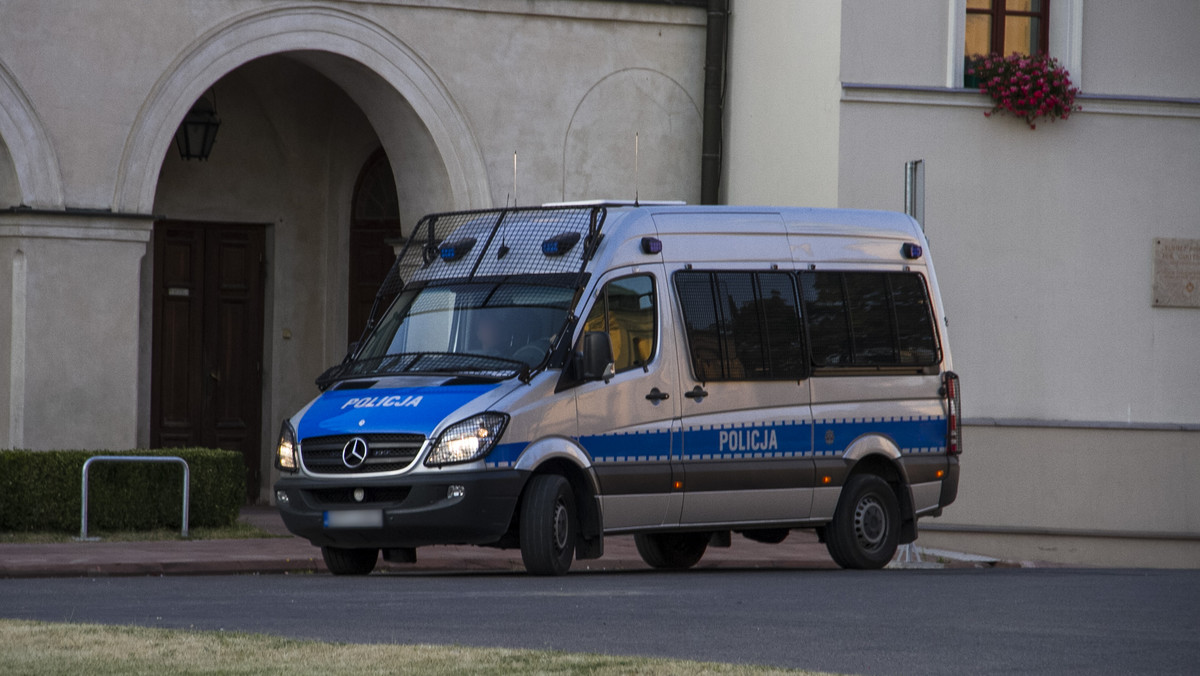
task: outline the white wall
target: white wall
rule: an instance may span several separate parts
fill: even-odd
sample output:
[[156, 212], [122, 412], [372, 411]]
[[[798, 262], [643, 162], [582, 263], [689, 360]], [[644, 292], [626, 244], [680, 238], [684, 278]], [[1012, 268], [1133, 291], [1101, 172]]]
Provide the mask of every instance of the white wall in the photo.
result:
[[838, 160], [837, 140], [839, 135], [838, 101], [840, 96], [839, 66], [841, 13], [839, 4], [817, 0], [735, 0], [731, 3], [725, 140], [722, 185], [726, 203], [741, 204], [782, 203], [805, 206], [835, 206]]
[[1200, 38], [1200, 4], [1192, 0], [1156, 0], [1152, 3], [1140, 3], [1121, 0], [1087, 0], [1084, 4], [1083, 36], [1085, 47], [1083, 51], [1084, 91], [1089, 93], [1198, 99], [1200, 94]]
[[949, 14], [945, 0], [926, 0], [922, 2], [897, 2], [886, 0], [839, 0], [842, 6], [841, 39], [841, 82], [920, 86], [943, 86], [945, 82]]
[[[984, 95], [960, 90], [952, 75], [955, 0], [894, 3], [872, 0], [844, 0], [841, 4], [840, 91], [834, 128], [838, 140], [832, 194], [815, 196], [843, 207], [903, 210], [905, 162], [925, 161], [925, 222], [945, 304], [956, 369], [962, 377], [964, 414], [977, 424], [967, 426], [959, 498], [929, 530], [931, 542], [940, 546], [981, 547], [993, 555], [1081, 562], [1080, 556], [1129, 565], [1194, 565], [1200, 530], [1199, 494], [1186, 478], [1194, 476], [1200, 430], [1200, 310], [1152, 306], [1153, 244], [1155, 237], [1200, 238], [1200, 104], [1197, 99], [1200, 6], [1185, 0], [1148, 4], [1101, 0], [1055, 3], [1069, 25], [1052, 28], [1060, 58], [1078, 60], [1086, 92], [1106, 95], [1080, 98], [1083, 109], [1064, 121], [1038, 123], [1036, 131], [1009, 116], [984, 117], [992, 104]], [[814, 200], [804, 189], [773, 182], [775, 168], [793, 166], [788, 143], [728, 144], [729, 202]], [[822, 59], [764, 64], [750, 75], [733, 70], [730, 91], [741, 92], [730, 118], [734, 140], [745, 136], [737, 111], [771, 109], [776, 95], [765, 83], [821, 80], [833, 71]], [[771, 5], [740, 3], [762, 25], [796, 20], [793, 13]], [[759, 138], [792, 139], [795, 126], [771, 118], [752, 132]], [[734, 41], [731, 62], [761, 48]], [[1163, 552], [1157, 564], [1133, 550]], [[802, 111], [803, 123], [818, 118]]]
[[1200, 378], [1194, 338], [1200, 331], [1200, 311], [1151, 307], [1153, 237], [1200, 237], [1200, 193], [1187, 187], [1200, 178], [1200, 137], [1198, 120], [1081, 113], [1033, 131], [1014, 118], [984, 118], [981, 108], [850, 103], [843, 105], [840, 204], [845, 207], [901, 209], [904, 162], [913, 158], [926, 160], [926, 229], [937, 264], [968, 416], [1054, 420], [1160, 423], [1200, 423], [1200, 405], [1195, 396]]

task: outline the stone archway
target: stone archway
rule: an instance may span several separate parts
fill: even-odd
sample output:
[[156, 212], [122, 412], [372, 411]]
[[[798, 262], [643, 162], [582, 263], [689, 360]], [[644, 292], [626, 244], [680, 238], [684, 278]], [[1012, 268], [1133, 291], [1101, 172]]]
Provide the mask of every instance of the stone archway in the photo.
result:
[[[294, 204], [263, 202], [261, 191], [247, 190], [240, 205], [219, 191], [239, 182], [212, 176], [221, 159], [185, 165], [171, 154], [175, 129], [193, 102], [212, 87], [217, 87], [224, 122], [213, 154], [238, 149], [237, 108], [241, 103], [241, 125], [258, 124], [258, 139], [295, 127], [300, 119], [310, 132], [317, 123], [296, 112], [298, 107], [268, 100], [277, 85], [270, 72], [303, 78], [323, 92], [321, 99], [348, 101], [342, 108], [374, 130], [369, 147], [336, 145], [323, 150], [339, 155], [336, 165], [361, 167], [366, 152], [381, 145], [390, 157], [402, 205], [425, 210], [482, 207], [491, 203], [484, 166], [464, 118], [435, 75], [390, 33], [361, 17], [327, 7], [275, 8], [244, 13], [198, 38], [157, 82], [131, 129], [123, 152], [113, 200], [117, 209], [204, 222], [202, 228], [220, 228], [223, 222], [256, 222], [266, 227], [266, 312], [261, 360], [263, 377], [262, 448], [270, 447], [279, 418], [290, 415], [311, 395], [312, 378], [345, 351], [345, 258], [350, 223], [313, 215], [319, 213], [336, 214], [353, 191], [354, 176], [344, 181], [328, 180], [307, 189], [327, 194], [326, 209], [296, 209]], [[142, 283], [142, 314], [156, 318], [142, 323], [138, 408], [146, 419], [153, 417], [156, 355], [151, 327], [159, 322], [147, 281]], [[272, 150], [278, 160], [269, 179], [277, 195], [283, 194], [278, 174], [296, 171], [295, 155], [286, 140]], [[270, 482], [270, 457], [263, 454], [260, 488]], [[399, 214], [404, 222], [415, 223], [419, 214]], [[261, 173], [240, 175], [252, 183], [267, 174]], [[216, 207], [209, 201], [215, 194], [225, 202]], [[144, 280], [153, 279], [153, 270], [143, 269]], [[350, 135], [357, 145], [363, 135]]]
[[[12, 202], [11, 206], [23, 205], [43, 209], [62, 209], [64, 201], [61, 178], [56, 152], [42, 124], [23, 90], [5, 66], [0, 62], [0, 161], [8, 160], [8, 167], [0, 170], [0, 179], [7, 172], [11, 171], [11, 179], [5, 181], [9, 185], [0, 185], [0, 197]], [[15, 186], [11, 184], [15, 178]]]
[[[424, 125], [444, 167], [447, 190], [454, 208], [476, 208], [491, 205], [487, 175], [481, 153], [464, 115], [436, 75], [408, 47], [383, 28], [365, 18], [332, 8], [307, 6], [260, 9], [242, 14], [197, 39], [156, 83], [132, 128], [121, 157], [113, 203], [117, 210], [148, 214], [154, 201], [158, 170], [173, 138], [174, 132], [194, 101], [215, 82], [238, 67], [260, 57], [286, 53], [306, 55], [312, 67], [324, 72], [347, 91], [379, 129], [393, 112], [415, 116]], [[390, 155], [400, 155], [394, 139], [380, 138]], [[365, 96], [366, 91], [376, 92], [379, 96]]]

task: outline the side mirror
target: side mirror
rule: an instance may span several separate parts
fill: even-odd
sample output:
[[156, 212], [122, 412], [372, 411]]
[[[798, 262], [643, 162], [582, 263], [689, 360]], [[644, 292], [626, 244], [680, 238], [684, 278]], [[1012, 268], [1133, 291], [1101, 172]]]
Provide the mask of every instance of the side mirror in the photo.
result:
[[581, 377], [586, 381], [603, 380], [607, 383], [615, 374], [615, 365], [611, 340], [610, 336], [604, 332], [586, 332], [582, 338]]

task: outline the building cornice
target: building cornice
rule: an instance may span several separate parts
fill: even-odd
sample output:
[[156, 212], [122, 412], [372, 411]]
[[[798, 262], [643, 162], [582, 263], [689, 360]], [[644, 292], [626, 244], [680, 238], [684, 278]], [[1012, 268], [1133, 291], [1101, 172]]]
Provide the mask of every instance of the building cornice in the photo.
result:
[[115, 213], [106, 209], [90, 209], [70, 208], [63, 210], [51, 210], [37, 209], [20, 206], [0, 211], [0, 237], [9, 238], [72, 239], [79, 240], [129, 242], [144, 243], [149, 241], [152, 228], [157, 217], [149, 214]]
[[963, 426], [1078, 429], [1135, 431], [1200, 432], [1200, 423], [1164, 422], [1087, 421], [1073, 420], [1049, 420], [1018, 418], [993, 418], [980, 417], [976, 418], [964, 418]]
[[[862, 103], [975, 108], [987, 110], [992, 107], [991, 98], [972, 89], [959, 89], [936, 87], [885, 85], [853, 83], [842, 83], [842, 103]], [[1075, 114], [1101, 114], [1192, 119], [1200, 119], [1200, 99], [1089, 94], [1079, 94], [1076, 101], [1083, 109]]]

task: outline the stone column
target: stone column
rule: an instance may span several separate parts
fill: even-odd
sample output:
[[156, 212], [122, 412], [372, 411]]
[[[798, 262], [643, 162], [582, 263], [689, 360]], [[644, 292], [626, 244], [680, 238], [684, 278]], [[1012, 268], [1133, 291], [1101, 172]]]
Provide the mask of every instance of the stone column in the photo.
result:
[[113, 450], [135, 448], [138, 440], [138, 385], [142, 259], [147, 253], [153, 217], [86, 210], [45, 211], [20, 207], [0, 212], [0, 328], [0, 358], [0, 446], [12, 448]]

